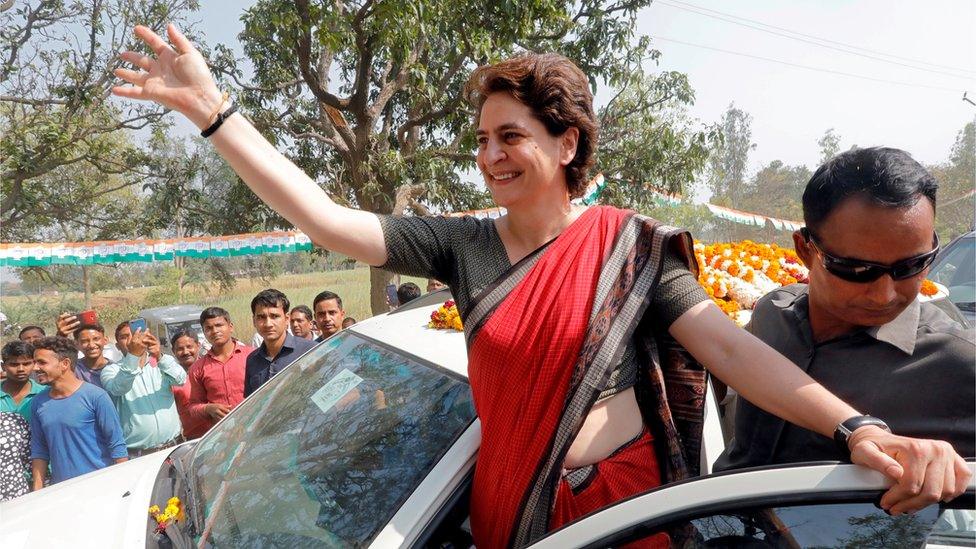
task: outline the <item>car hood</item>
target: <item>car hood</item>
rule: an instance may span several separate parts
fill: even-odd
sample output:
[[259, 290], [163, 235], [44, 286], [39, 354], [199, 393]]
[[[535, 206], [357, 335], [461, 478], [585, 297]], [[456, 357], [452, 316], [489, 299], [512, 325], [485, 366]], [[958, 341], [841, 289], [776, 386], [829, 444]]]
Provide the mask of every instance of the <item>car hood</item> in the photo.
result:
[[159, 469], [173, 449], [168, 449], [119, 464], [56, 484], [39, 491], [0, 504], [0, 547], [11, 549], [42, 547], [89, 547], [96, 548], [144, 547], [150, 498]]

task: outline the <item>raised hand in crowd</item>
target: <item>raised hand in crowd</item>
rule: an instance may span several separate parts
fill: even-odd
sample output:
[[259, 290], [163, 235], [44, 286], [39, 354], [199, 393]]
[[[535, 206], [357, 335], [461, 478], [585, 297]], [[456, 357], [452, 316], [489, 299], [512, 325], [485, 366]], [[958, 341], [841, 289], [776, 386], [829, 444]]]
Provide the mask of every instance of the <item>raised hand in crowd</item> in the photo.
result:
[[[150, 348], [152, 341], [155, 340], [151, 333], [140, 329], [132, 333], [127, 345], [127, 349], [130, 354], [136, 357], [144, 358], [146, 353]], [[143, 360], [140, 360], [140, 367], [145, 365]], [[158, 344], [158, 340], [156, 340], [157, 346]]]
[[150, 356], [158, 361], [161, 357], [162, 353], [159, 339], [153, 334], [150, 332], [146, 332], [146, 337], [145, 339]]
[[57, 334], [64, 337], [71, 337], [73, 334], [81, 324], [79, 317], [75, 313], [63, 312], [59, 316], [56, 322], [57, 328]]

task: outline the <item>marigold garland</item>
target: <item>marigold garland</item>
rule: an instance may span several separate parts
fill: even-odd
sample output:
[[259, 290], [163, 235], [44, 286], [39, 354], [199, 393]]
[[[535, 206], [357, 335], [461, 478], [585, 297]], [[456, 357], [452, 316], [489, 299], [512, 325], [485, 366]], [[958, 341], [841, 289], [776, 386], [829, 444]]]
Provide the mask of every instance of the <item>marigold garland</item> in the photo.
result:
[[183, 506], [179, 498], [174, 496], [168, 499], [165, 509], [161, 512], [158, 505], [153, 505], [148, 509], [149, 513], [157, 523], [155, 533], [162, 533], [166, 527], [175, 521], [182, 521], [185, 517]]
[[463, 331], [463, 327], [459, 312], [453, 299], [449, 300], [431, 314], [431, 319], [428, 325], [429, 328], [440, 329], [452, 329], [458, 331]]
[[713, 301], [730, 317], [737, 319], [740, 311], [752, 309], [759, 298], [778, 287], [808, 280], [808, 271], [794, 251], [774, 244], [764, 244], [746, 240], [741, 242], [705, 244], [696, 241], [694, 250], [699, 268], [699, 281]]

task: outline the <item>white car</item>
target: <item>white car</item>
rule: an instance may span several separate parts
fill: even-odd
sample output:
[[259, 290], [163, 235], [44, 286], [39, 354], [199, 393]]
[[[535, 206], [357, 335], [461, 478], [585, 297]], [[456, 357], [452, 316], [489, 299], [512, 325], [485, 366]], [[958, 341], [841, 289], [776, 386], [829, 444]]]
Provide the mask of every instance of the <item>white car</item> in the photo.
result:
[[[438, 293], [394, 312], [356, 324], [308, 352], [251, 396], [201, 439], [64, 482], [0, 505], [0, 548], [46, 547], [259, 547], [471, 547], [467, 518], [471, 479], [481, 435], [466, 377], [466, 355], [462, 333], [426, 329], [431, 311], [447, 297]], [[973, 487], [949, 508], [932, 507], [911, 517], [889, 517], [873, 505], [887, 482], [878, 474], [850, 465], [822, 464], [765, 468], [706, 476], [650, 491], [593, 514], [538, 541], [537, 548], [602, 547], [622, 544], [661, 530], [673, 531], [686, 547], [902, 547], [974, 545]], [[188, 517], [161, 540], [146, 510], [154, 503], [162, 507], [174, 494], [186, 504]], [[708, 404], [703, 459], [705, 471], [724, 446], [713, 402]]]

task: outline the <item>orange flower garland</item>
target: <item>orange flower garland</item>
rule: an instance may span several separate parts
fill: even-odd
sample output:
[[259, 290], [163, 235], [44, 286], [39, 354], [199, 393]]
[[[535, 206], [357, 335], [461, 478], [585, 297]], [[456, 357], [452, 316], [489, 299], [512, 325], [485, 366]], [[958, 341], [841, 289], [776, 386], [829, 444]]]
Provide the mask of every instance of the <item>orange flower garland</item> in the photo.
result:
[[440, 329], [452, 329], [458, 331], [463, 331], [463, 327], [457, 307], [453, 300], [448, 300], [439, 308], [431, 314], [431, 319], [428, 325], [429, 328]]
[[794, 251], [774, 244], [763, 244], [746, 240], [741, 242], [708, 244], [695, 243], [695, 253], [699, 268], [699, 282], [717, 305], [732, 318], [738, 318], [739, 311], [752, 309], [756, 301], [763, 295], [781, 286], [807, 281], [808, 271]]

